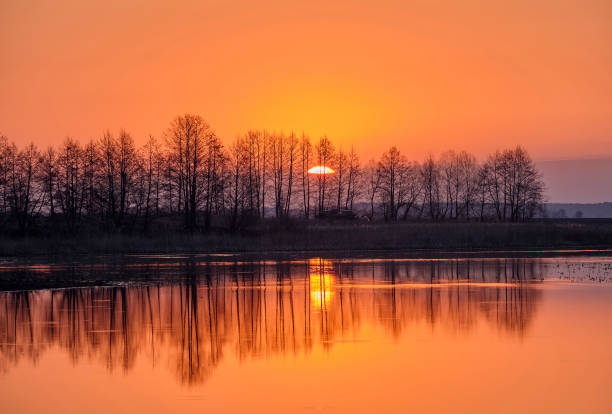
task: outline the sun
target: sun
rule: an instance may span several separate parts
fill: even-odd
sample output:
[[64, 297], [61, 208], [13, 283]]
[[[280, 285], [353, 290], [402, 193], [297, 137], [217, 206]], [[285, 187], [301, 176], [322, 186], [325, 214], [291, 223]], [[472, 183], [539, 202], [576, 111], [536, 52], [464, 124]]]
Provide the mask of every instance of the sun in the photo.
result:
[[309, 174], [333, 174], [335, 171], [329, 167], [325, 166], [315, 166], [311, 168], [308, 171]]

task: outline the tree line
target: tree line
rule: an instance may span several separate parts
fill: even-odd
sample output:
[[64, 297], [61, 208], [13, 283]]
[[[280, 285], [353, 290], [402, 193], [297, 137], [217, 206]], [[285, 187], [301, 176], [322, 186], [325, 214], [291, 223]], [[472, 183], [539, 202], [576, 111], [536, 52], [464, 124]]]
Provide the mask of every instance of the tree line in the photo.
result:
[[[448, 151], [436, 158], [430, 156], [421, 163], [410, 160], [395, 147], [389, 149], [377, 160], [362, 163], [354, 148], [347, 150], [337, 146], [326, 136], [312, 141], [308, 135], [273, 133], [263, 130], [251, 130], [225, 145], [202, 116], [187, 114], [175, 118], [161, 137], [149, 136], [144, 145], [137, 147], [131, 134], [123, 129], [117, 135], [107, 131], [100, 137], [83, 144], [72, 138], [66, 138], [60, 146], [39, 149], [33, 143], [22, 148], [0, 135], [0, 227], [5, 232], [34, 233], [46, 228], [69, 233], [84, 231], [140, 231], [180, 229], [208, 231], [212, 229], [240, 230], [268, 217], [278, 218], [353, 217], [370, 220], [400, 221], [404, 220], [523, 221], [532, 218], [542, 206], [544, 187], [541, 176], [526, 151], [520, 147], [494, 152], [483, 163], [467, 152]], [[310, 167], [323, 165], [334, 169], [334, 174], [308, 174]]]

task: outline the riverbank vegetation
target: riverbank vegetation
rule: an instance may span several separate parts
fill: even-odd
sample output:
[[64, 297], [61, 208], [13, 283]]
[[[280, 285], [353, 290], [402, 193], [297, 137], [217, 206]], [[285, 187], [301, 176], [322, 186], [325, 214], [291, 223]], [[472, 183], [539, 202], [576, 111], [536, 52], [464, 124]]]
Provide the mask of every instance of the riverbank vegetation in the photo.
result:
[[493, 250], [604, 249], [612, 247], [612, 220], [558, 221], [554, 220], [525, 223], [474, 222], [439, 222], [365, 223], [315, 222], [293, 221], [289, 224], [270, 219], [259, 223], [250, 230], [237, 233], [223, 232], [196, 233], [174, 232], [158, 232], [147, 235], [139, 234], [82, 234], [66, 237], [60, 235], [30, 236], [14, 238], [0, 238], [0, 256], [144, 253], [270, 253], [315, 252], [319, 254], [339, 254], [363, 251], [396, 252], [416, 249], [423, 250]]
[[[249, 131], [226, 146], [206, 121], [198, 115], [184, 115], [176, 118], [159, 138], [149, 137], [143, 146], [137, 147], [132, 136], [124, 129], [115, 135], [108, 131], [85, 144], [69, 137], [59, 146], [40, 149], [31, 144], [20, 148], [5, 137], [0, 137], [0, 229], [5, 237], [63, 237], [74, 239], [150, 236], [160, 239], [166, 234], [170, 237], [182, 232], [191, 234], [206, 233], [206, 238], [225, 237], [225, 233], [261, 231], [269, 218], [301, 228], [295, 237], [299, 238], [304, 228], [317, 227], [314, 218], [351, 219], [355, 222], [390, 223], [415, 221], [440, 222], [524, 222], [537, 215], [544, 198], [542, 179], [526, 151], [519, 147], [496, 152], [482, 162], [466, 152], [449, 151], [436, 158], [430, 156], [422, 162], [411, 161], [395, 147], [389, 149], [377, 160], [362, 163], [355, 150], [336, 147], [326, 136], [313, 141], [305, 135]], [[316, 165], [331, 167], [335, 174], [309, 174], [307, 170]], [[378, 227], [393, 234], [392, 227]]]

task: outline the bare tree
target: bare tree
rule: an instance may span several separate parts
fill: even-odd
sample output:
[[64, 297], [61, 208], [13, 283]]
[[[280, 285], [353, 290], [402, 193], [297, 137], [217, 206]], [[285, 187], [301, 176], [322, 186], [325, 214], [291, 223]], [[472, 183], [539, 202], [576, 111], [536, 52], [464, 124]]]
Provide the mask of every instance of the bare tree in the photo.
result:
[[284, 134], [274, 134], [270, 136], [269, 144], [269, 148], [272, 177], [273, 192], [275, 211], [275, 217], [281, 217], [284, 211], [283, 207], [284, 191], [283, 191], [285, 180], [285, 141], [286, 139]]
[[439, 163], [444, 192], [445, 206], [443, 210], [449, 218], [453, 218], [457, 220], [461, 218], [469, 219], [474, 198], [476, 193], [477, 173], [477, 167], [476, 160], [474, 156], [464, 151], [457, 153], [454, 151], [448, 151], [441, 155]]
[[3, 135], [0, 135], [0, 189], [1, 205], [0, 205], [2, 216], [6, 217], [9, 211], [8, 194], [8, 178], [12, 153], [15, 146], [10, 144], [7, 137]]
[[512, 150], [498, 151], [489, 157], [483, 167], [484, 184], [489, 201], [494, 209], [498, 221], [516, 221], [523, 220], [533, 217], [539, 208], [543, 200], [544, 185], [535, 165], [524, 149], [519, 146]]
[[479, 192], [479, 175], [478, 177], [479, 168], [476, 159], [472, 154], [463, 151], [458, 154], [457, 162], [458, 162], [460, 192], [458, 197], [459, 201], [462, 205], [463, 212], [465, 219], [469, 221], [472, 209], [476, 203], [476, 199]]
[[381, 181], [382, 175], [378, 163], [373, 160], [370, 160], [366, 168], [365, 173], [365, 183], [366, 193], [370, 205], [370, 209], [369, 220], [373, 222], [375, 211], [375, 201], [380, 191]]
[[211, 220], [214, 212], [218, 213], [222, 210], [224, 203], [223, 197], [224, 193], [224, 178], [225, 174], [223, 172], [226, 168], [228, 158], [224, 155], [222, 143], [214, 132], [210, 131], [205, 136], [205, 147], [203, 181], [205, 230], [209, 231], [211, 227]]
[[117, 144], [115, 139], [108, 130], [103, 135], [98, 144], [98, 149], [101, 167], [100, 171], [101, 191], [105, 206], [104, 211], [106, 216], [110, 217], [115, 224], [118, 220], [117, 203], [118, 174], [117, 159]]
[[286, 149], [287, 153], [285, 157], [287, 165], [286, 171], [287, 177], [285, 204], [283, 215], [286, 217], [290, 215], [292, 195], [294, 187], [294, 178], [296, 171], [297, 159], [298, 157], [299, 141], [293, 132], [287, 137]]
[[504, 156], [501, 152], [497, 151], [494, 154], [490, 155], [484, 165], [484, 174], [486, 178], [485, 186], [487, 190], [488, 198], [494, 209], [498, 220], [502, 221], [506, 219], [506, 209], [507, 201], [504, 197], [508, 194], [506, 190], [508, 177], [506, 172], [507, 164]]
[[300, 142], [300, 165], [303, 202], [303, 213], [305, 218], [309, 218], [310, 214], [311, 195], [310, 190], [310, 176], [308, 172], [311, 166], [312, 150], [312, 145], [308, 136], [303, 133]]
[[485, 220], [485, 214], [487, 209], [488, 191], [488, 168], [486, 164], [484, 164], [478, 167], [477, 174], [477, 190], [478, 208], [478, 212], [479, 218], [481, 222]]
[[206, 225], [208, 229], [210, 221], [210, 213], [215, 192], [214, 183], [217, 177], [215, 171], [221, 146], [209, 124], [199, 115], [186, 114], [186, 115], [176, 117], [166, 133], [166, 142], [171, 157], [171, 161], [174, 165], [174, 178], [178, 192], [178, 205], [184, 216], [185, 229], [194, 230], [196, 226], [197, 213], [204, 184], [206, 188]]
[[19, 231], [22, 235], [31, 227], [34, 213], [40, 206], [42, 199], [44, 193], [37, 188], [40, 165], [40, 155], [38, 150], [32, 143], [19, 151], [13, 144], [9, 151], [8, 166], [9, 203], [12, 213], [16, 219]]
[[404, 205], [404, 209], [402, 217], [403, 220], [407, 220], [410, 215], [411, 210], [416, 206], [422, 196], [423, 184], [420, 175], [420, 166], [415, 162], [408, 162], [403, 170], [402, 177], [402, 183], [399, 194], [399, 199], [400, 207]]
[[141, 151], [139, 158], [141, 166], [140, 170], [142, 171], [144, 190], [144, 229], [148, 230], [152, 209], [157, 216], [159, 209], [159, 197], [160, 185], [159, 181], [161, 176], [161, 156], [160, 145], [154, 136], [149, 135], [148, 139]]
[[442, 154], [438, 162], [444, 195], [444, 199], [443, 216], [447, 216], [452, 219], [458, 219], [459, 215], [458, 211], [460, 186], [461, 183], [459, 171], [459, 165], [457, 155], [454, 151], [450, 150]]
[[49, 215], [53, 218], [55, 216], [56, 204], [54, 194], [56, 189], [57, 171], [56, 160], [57, 162], [57, 156], [54, 148], [50, 146], [46, 150], [41, 157], [41, 175], [43, 190], [47, 199]]
[[58, 155], [57, 165], [58, 165], [57, 195], [62, 214], [66, 223], [68, 231], [75, 232], [79, 223], [81, 217], [83, 202], [83, 182], [82, 149], [78, 142], [71, 138], [66, 138], [61, 151]]
[[253, 130], [247, 132], [245, 139], [247, 148], [248, 159], [247, 174], [247, 196], [248, 208], [252, 214], [254, 213], [258, 216], [260, 215], [261, 201], [261, 185], [260, 185], [262, 178], [261, 165], [262, 135], [257, 131], [251, 131]]
[[429, 216], [432, 221], [437, 221], [443, 218], [445, 213], [442, 204], [441, 175], [439, 166], [432, 156], [429, 156], [421, 166], [420, 172], [423, 188], [423, 202], [424, 206], [427, 210]]
[[230, 219], [230, 229], [233, 231], [237, 229], [239, 217], [244, 208], [245, 191], [245, 187], [248, 188], [248, 182], [245, 186], [245, 168], [248, 158], [248, 150], [245, 151], [246, 141], [238, 137], [229, 148], [229, 154], [228, 161], [230, 169], [229, 172], [229, 179], [230, 185], [227, 200], [229, 203], [228, 208], [228, 212]]
[[[335, 151], [332, 143], [327, 136], [323, 136], [319, 140], [315, 148], [317, 160], [319, 166], [327, 166], [333, 159]], [[316, 184], [317, 182], [318, 206], [317, 214], [319, 215], [323, 214], [326, 208], [326, 198], [328, 190], [327, 184], [328, 180], [327, 174], [322, 173], [317, 175]]]
[[342, 198], [344, 194], [344, 189], [346, 185], [346, 171], [348, 160], [347, 156], [341, 148], [339, 148], [335, 155], [335, 164], [336, 170], [335, 170], [334, 178], [336, 186], [336, 196], [337, 200], [336, 205], [336, 209], [339, 211], [342, 205]]
[[510, 204], [510, 221], [520, 221], [528, 219], [534, 216], [541, 204], [543, 200], [544, 185], [540, 175], [532, 159], [522, 147], [518, 146], [515, 149], [507, 151], [506, 157], [509, 163], [509, 167], [507, 171], [509, 175], [508, 182], [511, 184], [507, 187], [509, 193], [506, 198]]
[[353, 146], [348, 155], [347, 167], [346, 194], [344, 208], [348, 210], [353, 210], [354, 200], [361, 195], [361, 191], [360, 185], [362, 172], [359, 158]]
[[398, 149], [394, 146], [383, 154], [378, 165], [381, 175], [380, 188], [382, 192], [382, 199], [385, 213], [384, 215], [386, 220], [396, 221], [398, 217], [398, 211], [402, 204], [402, 188], [405, 183], [403, 181], [406, 175], [406, 170], [408, 167], [406, 158], [402, 155]]
[[91, 220], [97, 212], [98, 208], [97, 207], [99, 197], [98, 192], [97, 175], [100, 168], [100, 159], [96, 145], [92, 140], [83, 149], [82, 157], [83, 173], [83, 187], [84, 209]]
[[130, 192], [135, 172], [138, 167], [136, 160], [136, 152], [132, 136], [124, 130], [120, 130], [117, 146], [117, 160], [119, 176], [119, 209], [118, 224], [120, 225], [126, 216], [130, 203]]

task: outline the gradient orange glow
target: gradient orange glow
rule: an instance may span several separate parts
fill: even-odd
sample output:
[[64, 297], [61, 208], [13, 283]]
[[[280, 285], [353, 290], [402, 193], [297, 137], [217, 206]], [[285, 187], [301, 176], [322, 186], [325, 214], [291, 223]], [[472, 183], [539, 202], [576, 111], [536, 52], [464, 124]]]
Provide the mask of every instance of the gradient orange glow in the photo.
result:
[[600, 0], [480, 1], [451, 2], [414, 0], [285, 2], [279, 0], [193, 1], [125, 0], [76, 2], [55, 0], [0, 1], [0, 132], [20, 144], [32, 141], [40, 145], [60, 142], [67, 135], [86, 140], [99, 137], [105, 129], [127, 128], [141, 144], [149, 133], [160, 135], [174, 116], [187, 112], [202, 114], [226, 142], [250, 128], [304, 132], [316, 138], [326, 133], [339, 146], [354, 146], [363, 158], [376, 157], [393, 143], [415, 159], [451, 148], [470, 150], [480, 157], [502, 146], [522, 144], [538, 159], [612, 154], [612, 24], [612, 2]]

